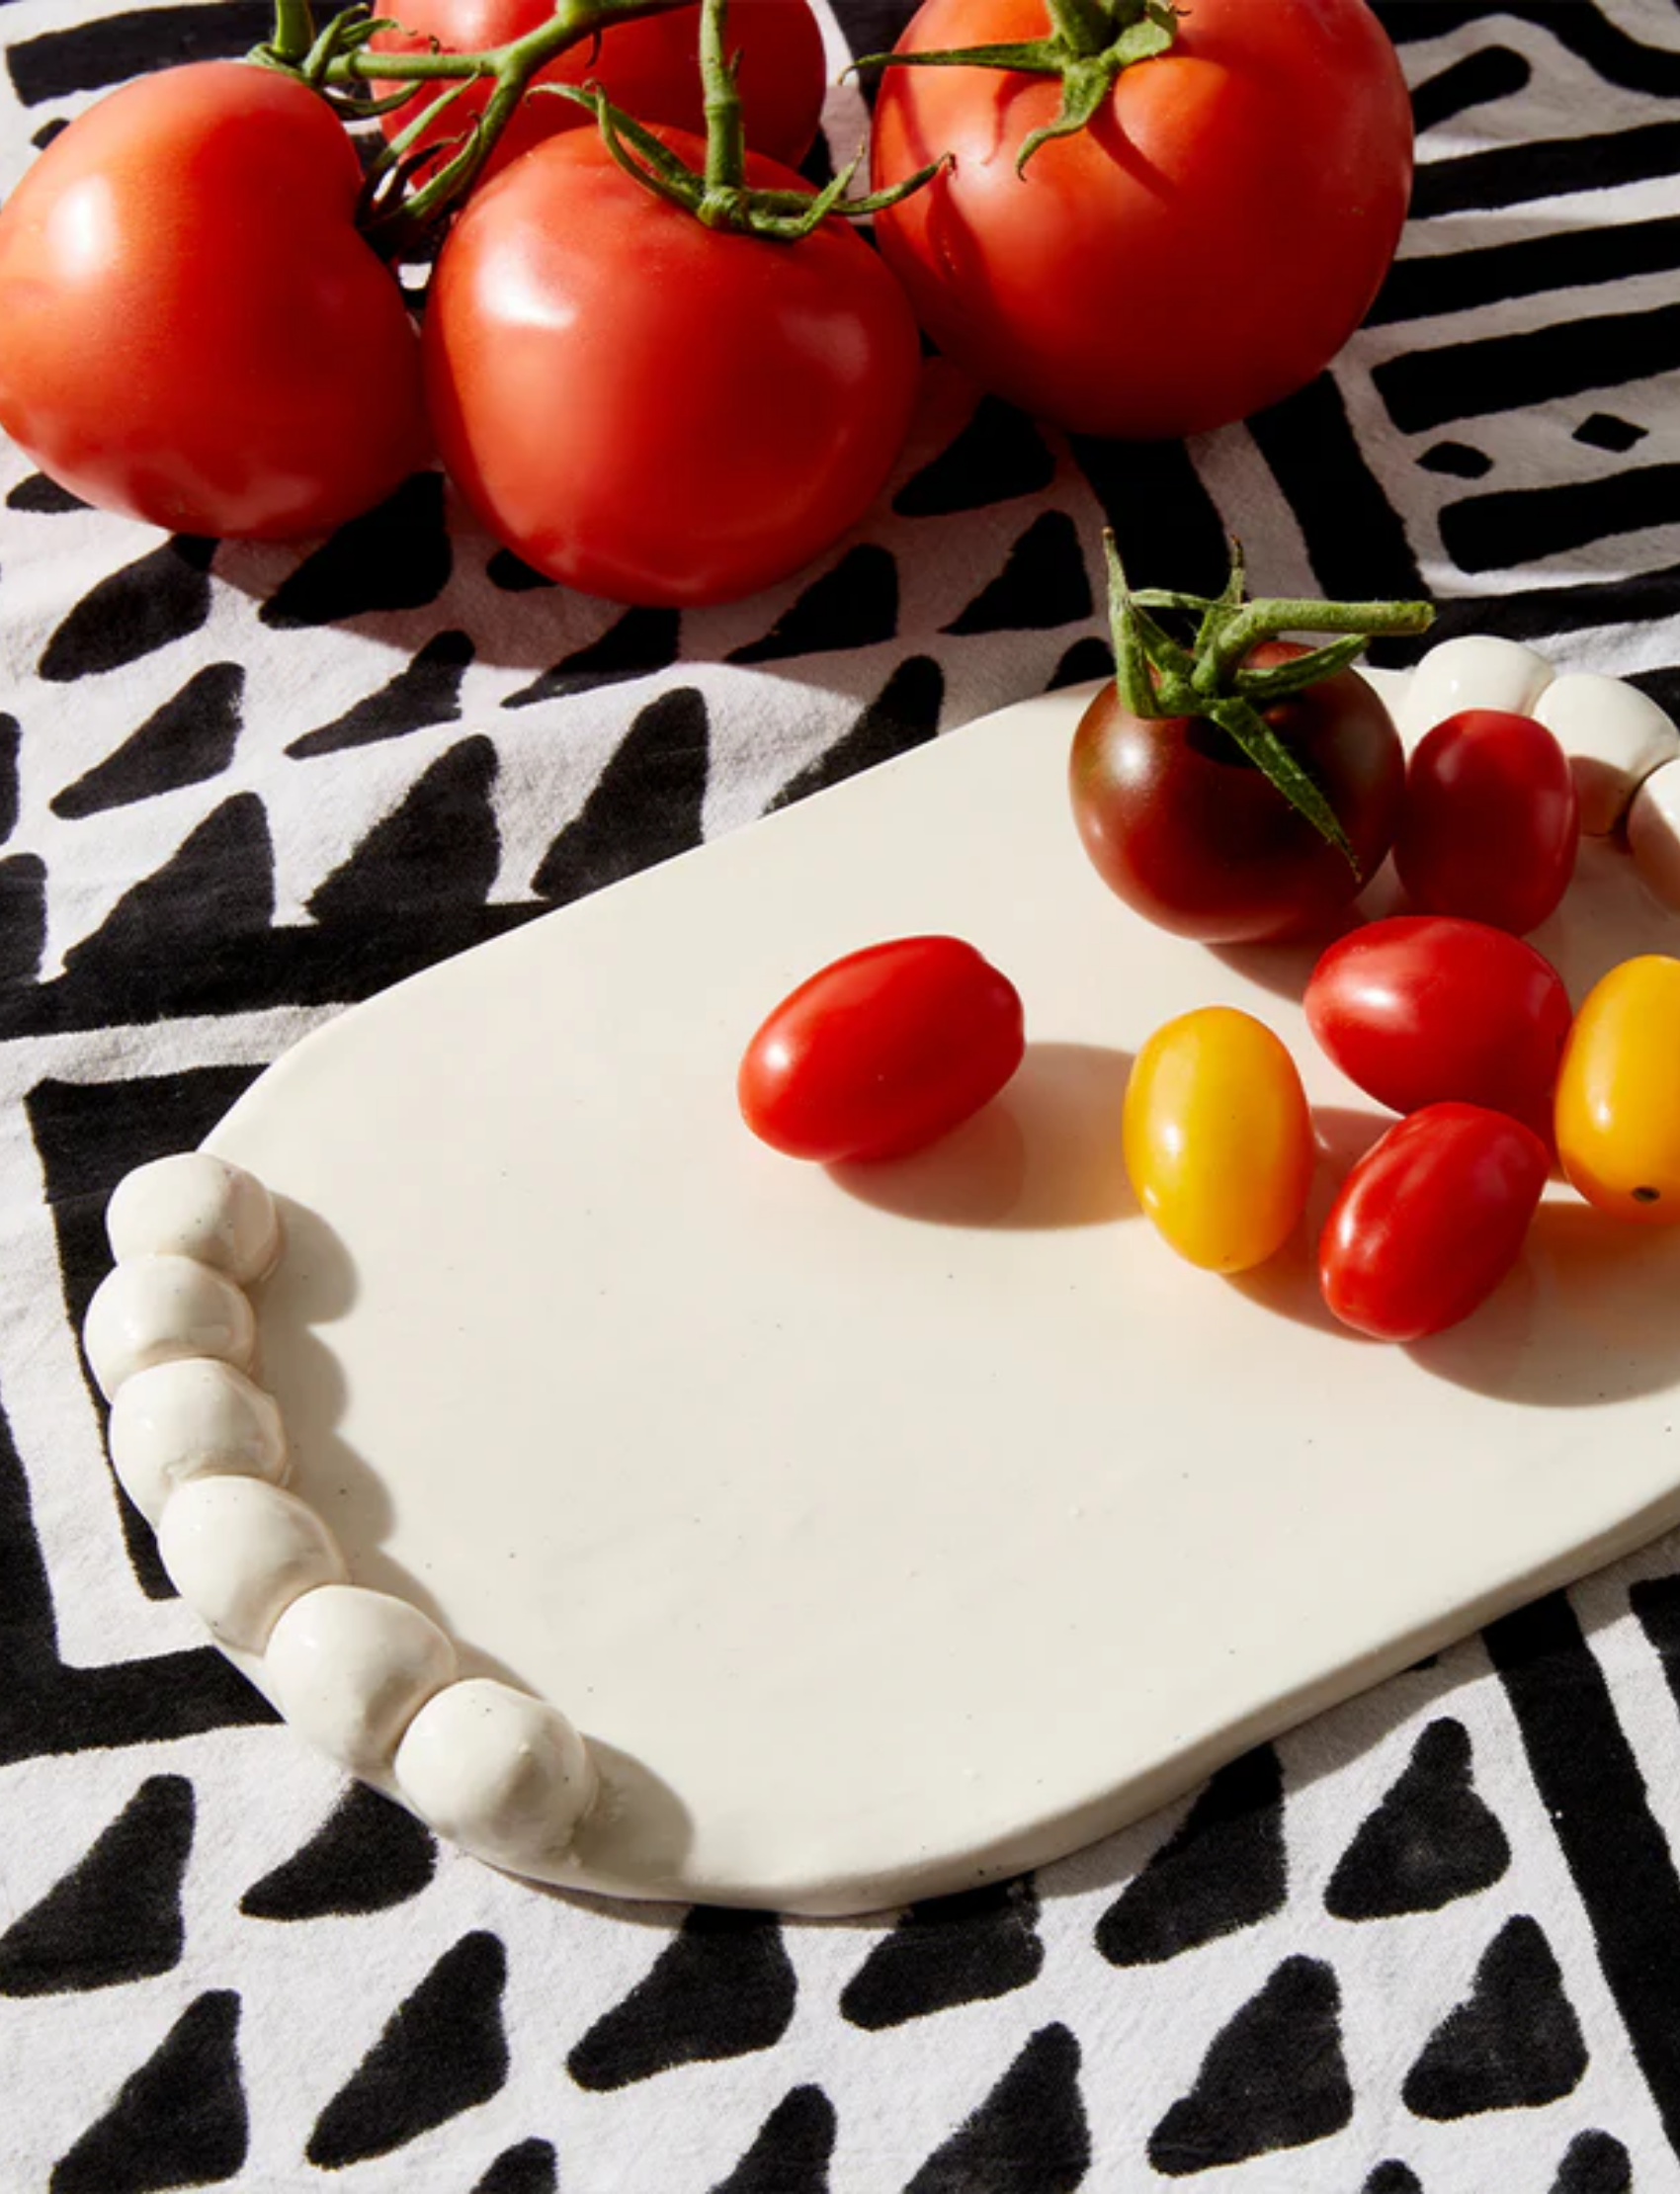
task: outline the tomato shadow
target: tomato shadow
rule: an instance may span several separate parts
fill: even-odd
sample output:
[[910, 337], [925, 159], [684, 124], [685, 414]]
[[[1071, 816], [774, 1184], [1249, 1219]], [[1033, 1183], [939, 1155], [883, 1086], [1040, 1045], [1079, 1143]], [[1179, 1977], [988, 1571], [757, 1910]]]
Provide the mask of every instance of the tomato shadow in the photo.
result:
[[1136, 1215], [1138, 1207], [1125, 1170], [1120, 1123], [1134, 1055], [1122, 1050], [1072, 1043], [1034, 1043], [1006, 1090], [962, 1127], [926, 1150], [900, 1160], [839, 1162], [828, 1169], [832, 1179], [848, 1194], [886, 1211], [931, 1224], [971, 1227], [1043, 1229], [1099, 1224]]
[[1489, 1396], [1542, 1407], [1592, 1407], [1680, 1388], [1680, 1323], [1673, 1311], [1680, 1295], [1680, 1229], [1632, 1227], [1565, 1194], [1549, 1197], [1537, 1215], [1516, 1267], [1489, 1299], [1462, 1324], [1410, 1347], [1408, 1354], [1428, 1374]]
[[1266, 990], [1300, 1003], [1318, 959], [1334, 942], [1368, 923], [1398, 910], [1397, 885], [1393, 885], [1391, 868], [1386, 864], [1357, 901], [1303, 934], [1274, 941], [1209, 946], [1210, 954], [1223, 966]]
[[1317, 1244], [1331, 1206], [1352, 1167], [1395, 1120], [1391, 1114], [1347, 1107], [1319, 1106], [1312, 1111], [1318, 1158], [1303, 1217], [1283, 1247], [1263, 1265], [1228, 1277], [1226, 1284], [1259, 1307], [1357, 1347], [1381, 1346], [1339, 1322], [1324, 1304], [1317, 1277]]

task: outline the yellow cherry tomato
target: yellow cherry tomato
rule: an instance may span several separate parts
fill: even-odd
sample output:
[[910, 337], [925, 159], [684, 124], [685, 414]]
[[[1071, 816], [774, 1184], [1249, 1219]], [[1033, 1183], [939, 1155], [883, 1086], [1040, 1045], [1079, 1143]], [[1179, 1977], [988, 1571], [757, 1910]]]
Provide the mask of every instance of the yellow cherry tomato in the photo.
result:
[[1124, 1154], [1129, 1176], [1144, 1211], [1171, 1246], [1195, 1265], [1226, 1274], [1247, 1270], [1273, 1256], [1294, 1229], [1303, 1210], [1315, 1162], [1311, 1118], [1294, 1059], [1277, 1035], [1251, 1016], [1234, 1008], [1209, 1007], [1178, 1017], [1155, 1032], [1143, 1046], [1130, 1076], [1124, 1110]]
[[1607, 973], [1589, 993], [1574, 1021], [1564, 1049], [1555, 1091], [1555, 1129], [1558, 1153], [1569, 1182], [1591, 1204], [1619, 1218], [1644, 1224], [1680, 1224], [1680, 959], [1651, 954], [1627, 961]]

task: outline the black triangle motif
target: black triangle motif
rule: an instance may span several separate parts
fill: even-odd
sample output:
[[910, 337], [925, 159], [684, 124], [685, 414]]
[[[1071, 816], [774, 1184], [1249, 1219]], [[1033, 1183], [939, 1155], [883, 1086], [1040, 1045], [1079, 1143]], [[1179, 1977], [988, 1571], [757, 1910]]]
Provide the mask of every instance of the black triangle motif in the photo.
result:
[[464, 669], [474, 658], [473, 642], [464, 632], [447, 631], [434, 636], [399, 674], [337, 718], [303, 734], [287, 746], [287, 754], [301, 759], [393, 738], [423, 727], [460, 720], [460, 692]]
[[555, 2150], [550, 2143], [539, 2138], [532, 2138], [508, 2148], [497, 2156], [473, 2189], [473, 2194], [555, 2194], [557, 2182]]
[[1595, 410], [1573, 430], [1572, 439], [1581, 444], [1623, 456], [1648, 435], [1647, 428], [1613, 414]]
[[1115, 533], [1123, 561], [1133, 583], [1218, 596], [1228, 576], [1229, 543], [1223, 521], [1183, 441], [1129, 443], [1075, 436], [1070, 441], [1071, 453], [1101, 504], [1106, 523]]
[[646, 1975], [622, 2001], [603, 2015], [575, 2045], [567, 2061], [572, 2079], [590, 2091], [610, 2091], [687, 2063], [727, 2059], [772, 2047], [786, 2031], [794, 2015], [797, 1983], [777, 1919], [770, 1913], [698, 1906]]
[[867, 544], [851, 548], [835, 566], [811, 582], [764, 636], [734, 649], [725, 659], [735, 664], [754, 664], [800, 655], [857, 648], [888, 640], [896, 635], [898, 617], [898, 581], [896, 560], [887, 548]]
[[1112, 1965], [1133, 1966], [1159, 1963], [1252, 1925], [1282, 1908], [1287, 1895], [1282, 1774], [1276, 1751], [1265, 1745], [1250, 1750], [1218, 1771], [1205, 1787], [1181, 1825], [1098, 1920], [1095, 1937], [1098, 1950]]
[[139, 987], [152, 981], [166, 983], [181, 958], [236, 951], [245, 939], [269, 929], [275, 911], [273, 854], [263, 802], [255, 793], [242, 793], [218, 805], [187, 838], [164, 867], [126, 892], [96, 932], [65, 954], [66, 970], [80, 971], [93, 962], [122, 975], [134, 988], [133, 1008], [140, 1008]]
[[1071, 2194], [1085, 2176], [1091, 2161], [1090, 2136], [1079, 2084], [1080, 2049], [1068, 2027], [1056, 2023], [1036, 2031], [997, 2084], [956, 2133], [927, 2158], [905, 2189], [905, 2194]]
[[1425, 451], [1417, 460], [1420, 467], [1432, 472], [1455, 478], [1475, 479], [1485, 476], [1493, 467], [1493, 462], [1483, 451], [1455, 440], [1443, 440]]
[[1113, 678], [1114, 662], [1112, 649], [1106, 641], [1094, 635], [1086, 635], [1073, 642], [1063, 654], [1051, 674], [1045, 690], [1055, 691], [1092, 680]]
[[984, 395], [957, 437], [898, 491], [891, 506], [898, 515], [910, 517], [945, 515], [976, 509], [1042, 490], [1054, 478], [1054, 459], [1028, 416], [996, 396]]
[[413, 609], [432, 603], [448, 583], [452, 569], [452, 547], [445, 521], [443, 475], [431, 471], [413, 474], [381, 504], [342, 526], [287, 577], [259, 613], [261, 622], [274, 629], [297, 629], [331, 624], [373, 612]]
[[496, 550], [488, 559], [485, 566], [486, 574], [492, 585], [503, 591], [515, 593], [554, 587], [559, 583], [527, 563], [513, 551], [504, 548]]
[[1415, 2115], [1439, 2122], [1496, 2109], [1542, 2106], [1573, 2091], [1587, 2066], [1587, 2050], [1553, 1951], [1538, 1921], [1522, 1913], [1507, 1921], [1477, 1966], [1470, 1994], [1451, 2011], [1429, 2039], [1403, 2084], [1402, 2099]]
[[50, 2175], [50, 2194], [149, 2194], [154, 2190], [210, 2184], [232, 2177], [243, 2165], [248, 2146], [248, 2118], [236, 2048], [240, 2003], [234, 1990], [202, 1993], [183, 2013], [152, 2057], [126, 2080], [110, 2108], [67, 2152]]
[[659, 696], [638, 714], [580, 811], [549, 847], [533, 878], [532, 888], [539, 896], [563, 903], [700, 844], [709, 768], [709, 720], [704, 696], [695, 688], [679, 688]]
[[840, 1998], [841, 2015], [857, 2026], [878, 2031], [956, 2005], [997, 1997], [1029, 1984], [1041, 1972], [1045, 1953], [1036, 1928], [1038, 1901], [1030, 1877], [918, 1903], [873, 1950], [845, 1987]]
[[[23, 512], [53, 515], [85, 510], [91, 506], [45, 474], [38, 472], [27, 476], [16, 484], [6, 496], [6, 507]], [[40, 144], [39, 135], [31, 141]]]
[[679, 657], [680, 612], [670, 608], [639, 607], [630, 609], [594, 640], [568, 655], [528, 685], [503, 698], [502, 707], [520, 708], [650, 674], [674, 664]]
[[45, 943], [46, 908], [45, 903], [46, 873], [43, 861], [34, 854], [17, 854], [0, 861], [0, 985], [31, 980], [38, 973]]
[[1324, 1962], [1298, 1955], [1288, 1958], [1213, 2039], [1191, 2091], [1172, 2106], [1149, 2137], [1148, 2159], [1165, 2176], [1187, 2176], [1273, 2151], [1308, 2145], [1340, 2131], [1352, 2119], [1353, 2099], [1340, 2039], [1338, 1987], [1333, 1970]]
[[179, 536], [106, 577], [80, 599], [51, 634], [38, 668], [43, 680], [61, 683], [122, 667], [201, 629], [210, 617], [212, 590], [209, 570], [218, 544], [212, 539]]
[[21, 743], [21, 727], [16, 717], [0, 712], [0, 844], [9, 838], [18, 820], [20, 799], [19, 758]]
[[1488, 1887], [1504, 1874], [1510, 1862], [1510, 1848], [1498, 1819], [1473, 1789], [1470, 1738], [1463, 1724], [1448, 1717], [1431, 1723], [1418, 1739], [1407, 1766], [1360, 1827], [1336, 1867], [1325, 1892], [1326, 1908], [1337, 1917], [1353, 1921], [1432, 1910]]
[[227, 768], [233, 756], [241, 724], [240, 706], [245, 674], [237, 662], [219, 662], [205, 666], [141, 724], [111, 756], [54, 796], [49, 804], [55, 814], [72, 820], [213, 778]]
[[1377, 2165], [1365, 2182], [1360, 2194], [1424, 2194], [1421, 2182], [1413, 2171], [1402, 2160], [1388, 2159]]
[[933, 658], [917, 654], [898, 664], [879, 696], [867, 706], [852, 726], [836, 743], [783, 786], [770, 803], [771, 812], [930, 740], [937, 732], [945, 681], [939, 665]]
[[1049, 629], [1088, 619], [1093, 612], [1093, 598], [1084, 555], [1073, 520], [1061, 511], [1043, 512], [1014, 543], [1002, 569], [943, 631], [953, 634], [971, 634], [1002, 631]]
[[194, 1802], [191, 1784], [177, 1774], [150, 1777], [73, 1868], [0, 1935], [0, 1995], [16, 1997], [105, 1987], [172, 1971], [181, 1959], [185, 1937], [180, 1893], [193, 1837]]
[[712, 2194], [828, 2194], [828, 2166], [837, 2131], [836, 2113], [824, 2090], [813, 2084], [794, 2088], [773, 2110], [750, 2147], [727, 2177], [712, 2189]]
[[1634, 2179], [1630, 2153], [1620, 2141], [1604, 2131], [1594, 2129], [1581, 2132], [1572, 2140], [1561, 2160], [1550, 2194], [1632, 2194]]
[[392, 2015], [361, 2065], [321, 2113], [305, 2147], [309, 2163], [332, 2170], [390, 2152], [499, 2092], [510, 2065], [501, 2009], [507, 1963], [504, 1947], [496, 1935], [480, 1930], [467, 1934], [447, 1951]]
[[395, 811], [374, 826], [342, 865], [316, 888], [307, 903], [318, 923], [357, 929], [363, 924], [454, 906], [482, 906], [494, 882], [500, 858], [500, 838], [491, 800], [498, 764], [492, 741], [477, 733], [450, 748], [422, 773]]
[[437, 1861], [436, 1840], [418, 1819], [366, 1785], [350, 1782], [337, 1806], [313, 1835], [287, 1860], [253, 1884], [240, 1900], [240, 1911], [250, 1917], [279, 1921], [306, 1920], [328, 1915], [364, 1914], [390, 1908], [418, 1895], [431, 1881]]

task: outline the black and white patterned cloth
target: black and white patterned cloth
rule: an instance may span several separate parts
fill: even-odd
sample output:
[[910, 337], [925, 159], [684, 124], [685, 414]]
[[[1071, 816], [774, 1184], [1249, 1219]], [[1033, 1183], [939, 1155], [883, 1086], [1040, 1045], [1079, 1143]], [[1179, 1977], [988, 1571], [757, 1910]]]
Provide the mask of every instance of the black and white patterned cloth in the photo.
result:
[[[1117, 2194], [1182, 2181], [1249, 2194], [1639, 2194], [1680, 2188], [1680, 1547], [1667, 1541], [1229, 1766], [1190, 1800], [1035, 1878], [858, 1924], [614, 1906], [531, 1891], [457, 1856], [304, 1749], [201, 1639], [113, 1484], [75, 1332], [104, 1262], [102, 1204], [132, 1163], [197, 1140], [263, 1064], [326, 1017], [410, 971], [1006, 703], [1108, 667], [1097, 605], [1103, 522], [1153, 583], [1217, 586], [1232, 529], [1266, 592], [1436, 596], [1444, 632], [1494, 631], [1680, 699], [1680, 9], [1670, 0], [1386, 0], [1421, 127], [1414, 219], [1372, 319], [1327, 376], [1267, 415], [1189, 445], [1131, 451], [1045, 433], [935, 361], [905, 457], [874, 513], [817, 567], [747, 604], [702, 613], [622, 612], [545, 584], [474, 530], [432, 474], [327, 542], [276, 548], [168, 538], [82, 508], [0, 450], [0, 2194], [114, 2194], [184, 2186], [488, 2194]], [[265, 1], [9, 0], [0, 11], [0, 190], [102, 88], [171, 58], [240, 51], [266, 30]], [[890, 42], [902, 0], [836, 0], [831, 54]], [[834, 94], [826, 133], [845, 152], [866, 119], [855, 89]]]

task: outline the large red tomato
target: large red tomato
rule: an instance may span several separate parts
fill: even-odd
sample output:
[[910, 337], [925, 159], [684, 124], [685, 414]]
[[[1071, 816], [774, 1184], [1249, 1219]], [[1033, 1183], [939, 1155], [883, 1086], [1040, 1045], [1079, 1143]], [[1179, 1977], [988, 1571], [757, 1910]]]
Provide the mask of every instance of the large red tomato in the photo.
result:
[[[1055, 118], [1061, 90], [1056, 78], [967, 66], [885, 69], [873, 125], [873, 181], [881, 189], [950, 150], [956, 164], [929, 188], [878, 217], [877, 233], [923, 325], [941, 349], [990, 388], [1042, 416], [1083, 433], [1148, 439], [1213, 428], [1274, 402], [1310, 380], [1344, 343], [1372, 303], [1399, 236], [1410, 193], [1412, 128], [1407, 91], [1389, 41], [1363, 0], [1198, 0], [1180, 14], [1171, 51], [1127, 67], [1088, 128], [1040, 145], [1020, 176], [1015, 159], [1027, 136]], [[900, 52], [1043, 39], [1049, 27], [1044, 0], [925, 0], [899, 44]]]
[[52, 479], [91, 502], [179, 532], [274, 538], [325, 530], [377, 503], [429, 455], [416, 336], [394, 280], [353, 226], [362, 171], [341, 124], [316, 94], [275, 71], [220, 60], [167, 70], [126, 86], [90, 108], [42, 152], [0, 213], [0, 425]]
[[[538, 146], [469, 201], [439, 254], [425, 321], [427, 399], [447, 467], [492, 532], [537, 568], [577, 588], [630, 604], [689, 605], [736, 599], [791, 574], [861, 518], [879, 491], [904, 436], [919, 375], [919, 341], [902, 294], [876, 254], [840, 221], [827, 221], [797, 243], [774, 242], [709, 227], [623, 173], [594, 131], [571, 131]], [[747, 181], [786, 190], [798, 184], [791, 172], [753, 158]], [[694, 166], [704, 157], [701, 142], [675, 130], [659, 133]]]
[[[1309, 931], [1334, 917], [1377, 871], [1390, 844], [1404, 785], [1404, 754], [1387, 711], [1370, 684], [1347, 669], [1266, 709], [1264, 718], [1322, 790], [1359, 859], [1357, 872], [1218, 725], [1202, 717], [1138, 718], [1110, 684], [1091, 702], [1076, 730], [1069, 763], [1070, 794], [1079, 834], [1093, 865], [1119, 896], [1159, 926], [1210, 942], [1246, 942]], [[1250, 652], [1249, 666], [1262, 668], [1304, 652], [1294, 642], [1267, 642]]]
[[[730, 0], [725, 45], [741, 55], [737, 83], [748, 143], [768, 156], [797, 168], [814, 139], [827, 86], [821, 32], [806, 0]], [[540, 71], [535, 82], [597, 83], [612, 102], [641, 122], [665, 124], [703, 133], [705, 127], [699, 57], [699, 4], [614, 26], [595, 42], [585, 39]], [[479, 50], [508, 42], [536, 29], [553, 13], [550, 0], [398, 0], [401, 29], [378, 33], [369, 42], [374, 51]], [[586, 112], [567, 100], [542, 95], [526, 97], [499, 139], [487, 169], [494, 173], [543, 138], [590, 122]], [[488, 101], [489, 86], [477, 83], [462, 93], [418, 141], [423, 144], [456, 138]], [[406, 127], [430, 93], [424, 89], [415, 100], [381, 119], [387, 138]]]

